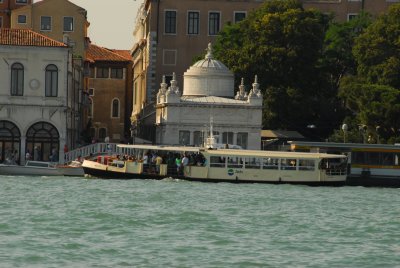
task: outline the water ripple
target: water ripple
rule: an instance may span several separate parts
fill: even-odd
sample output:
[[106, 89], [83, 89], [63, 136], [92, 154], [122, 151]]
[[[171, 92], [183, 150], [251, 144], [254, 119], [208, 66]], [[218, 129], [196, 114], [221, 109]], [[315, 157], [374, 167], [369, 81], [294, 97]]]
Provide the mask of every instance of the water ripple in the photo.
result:
[[351, 187], [315, 187], [283, 185], [209, 183], [198, 183], [167, 179], [161, 181], [145, 180], [104, 180], [75, 178], [25, 177], [9, 177], [1, 177], [0, 200], [0, 267], [379, 267], [399, 267], [400, 260], [399, 209], [399, 189]]

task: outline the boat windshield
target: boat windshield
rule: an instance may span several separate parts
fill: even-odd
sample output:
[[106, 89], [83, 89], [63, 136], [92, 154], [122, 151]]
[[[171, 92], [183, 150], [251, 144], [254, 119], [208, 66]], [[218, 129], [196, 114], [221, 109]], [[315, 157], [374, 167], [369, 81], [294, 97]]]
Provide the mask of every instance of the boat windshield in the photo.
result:
[[327, 174], [333, 175], [338, 174], [345, 174], [347, 171], [347, 158], [324, 158], [320, 161], [319, 166], [319, 167], [321, 170], [325, 170]]
[[26, 166], [35, 167], [52, 167], [52, 165], [51, 164], [47, 162], [31, 161], [27, 161]]

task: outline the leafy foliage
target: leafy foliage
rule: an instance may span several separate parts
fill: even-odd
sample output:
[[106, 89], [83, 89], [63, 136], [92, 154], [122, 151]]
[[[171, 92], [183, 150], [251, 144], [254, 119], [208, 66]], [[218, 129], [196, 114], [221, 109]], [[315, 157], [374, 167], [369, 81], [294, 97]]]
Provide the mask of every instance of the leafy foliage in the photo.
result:
[[371, 24], [371, 16], [367, 14], [363, 13], [357, 17], [347, 22], [341, 23], [334, 22], [330, 26], [325, 36], [324, 45], [324, 49], [321, 61], [321, 65], [327, 75], [327, 80], [332, 88], [336, 93], [339, 86], [340, 80], [343, 76], [349, 74], [354, 76], [357, 72], [357, 65], [354, 57], [352, 51], [356, 38], [365, 31], [365, 29]]
[[265, 2], [257, 11], [252, 13], [242, 22], [225, 27], [218, 38], [215, 47], [215, 56], [226, 64], [237, 76], [236, 81], [243, 77], [250, 83], [253, 79], [254, 75], [258, 75], [259, 83], [267, 87], [263, 90], [264, 98], [264, 128], [280, 128], [303, 129], [309, 124], [321, 120], [320, 116], [321, 102], [327, 95], [321, 89], [322, 81], [318, 64], [321, 54], [325, 32], [328, 26], [328, 17], [314, 10], [304, 10], [300, 2], [293, 0], [273, 0]]
[[374, 22], [368, 14], [362, 14], [356, 19], [343, 23], [332, 22], [330, 17], [315, 10], [304, 10], [299, 0], [272, 0], [267, 2], [241, 22], [224, 27], [214, 46], [216, 58], [222, 61], [235, 73], [236, 85], [242, 76], [249, 85], [253, 80], [254, 75], [258, 75], [259, 82], [263, 87], [264, 104], [263, 115], [264, 128], [286, 129], [297, 130], [304, 133], [306, 126], [311, 124], [317, 126], [318, 131], [314, 136], [326, 137], [333, 132], [332, 138], [338, 141], [344, 138], [340, 127], [344, 122], [349, 126], [348, 139], [358, 142], [365, 140], [375, 141], [379, 138], [386, 141], [397, 141], [400, 129], [400, 5], [392, 5], [387, 14], [379, 17]]
[[388, 13], [380, 16], [377, 19], [356, 41], [354, 48], [354, 54], [358, 64], [358, 73], [366, 79], [368, 83], [373, 83], [387, 85], [397, 88], [400, 88], [400, 19], [400, 5], [392, 5], [389, 9]]
[[370, 84], [361, 78], [349, 76], [342, 80], [339, 95], [345, 102], [347, 108], [355, 115], [354, 117], [359, 126], [366, 126], [366, 130], [369, 136], [377, 138], [378, 134], [384, 141], [396, 136], [400, 122], [400, 92], [399, 90], [389, 86], [376, 84]]
[[388, 13], [377, 18], [355, 41], [353, 49], [353, 54], [357, 64], [357, 73], [353, 76], [346, 77], [341, 80], [339, 96], [345, 102], [345, 106], [349, 112], [348, 118], [352, 117], [356, 123], [355, 130], [359, 126], [365, 126], [366, 133], [368, 137], [368, 142], [377, 142], [379, 136], [380, 142], [391, 142], [399, 140], [400, 126], [400, 35], [400, 5], [394, 5], [389, 9]]

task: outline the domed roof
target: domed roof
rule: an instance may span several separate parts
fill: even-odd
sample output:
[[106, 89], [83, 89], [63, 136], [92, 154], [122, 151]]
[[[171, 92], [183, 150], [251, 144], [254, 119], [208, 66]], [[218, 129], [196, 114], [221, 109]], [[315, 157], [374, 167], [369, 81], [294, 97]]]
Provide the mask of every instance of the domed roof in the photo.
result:
[[216, 70], [220, 70], [228, 72], [230, 72], [228, 68], [221, 62], [217, 60], [213, 59], [212, 50], [209, 43], [209, 48], [206, 50], [208, 51], [204, 59], [198, 61], [191, 67], [198, 68], [212, 68]]
[[223, 63], [217, 60], [213, 59], [211, 44], [208, 44], [207, 54], [204, 59], [200, 60], [190, 67], [184, 74], [184, 83], [183, 96], [209, 96], [230, 97], [234, 97], [234, 75]]

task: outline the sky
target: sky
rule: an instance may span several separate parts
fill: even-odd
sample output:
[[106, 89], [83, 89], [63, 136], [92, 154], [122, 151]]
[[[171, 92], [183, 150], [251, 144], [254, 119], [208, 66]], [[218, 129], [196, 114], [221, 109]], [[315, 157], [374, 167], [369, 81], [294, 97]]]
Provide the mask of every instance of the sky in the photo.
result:
[[90, 23], [89, 32], [89, 36], [93, 44], [112, 49], [118, 49], [129, 50], [134, 46], [133, 30], [137, 12], [143, 0], [68, 0], [71, 2], [87, 10], [87, 18]]

